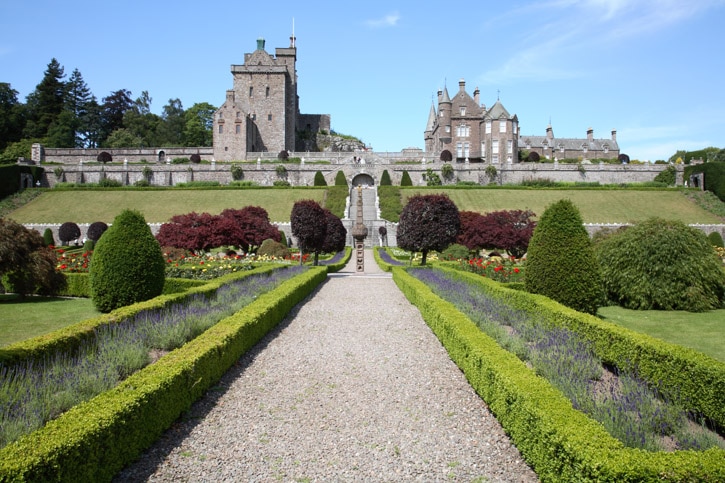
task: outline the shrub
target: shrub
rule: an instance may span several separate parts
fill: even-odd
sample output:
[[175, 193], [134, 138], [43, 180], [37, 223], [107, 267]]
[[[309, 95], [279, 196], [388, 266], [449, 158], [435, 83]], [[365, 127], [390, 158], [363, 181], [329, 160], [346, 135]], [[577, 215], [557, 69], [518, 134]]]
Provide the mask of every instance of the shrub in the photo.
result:
[[280, 160], [286, 161], [289, 157], [289, 155], [288, 151], [284, 150], [283, 150], [279, 152], [277, 158]]
[[725, 294], [725, 274], [720, 261], [704, 233], [679, 221], [652, 218], [619, 233], [613, 234], [596, 245], [596, 252], [601, 268], [606, 294], [609, 299], [625, 308], [645, 310], [651, 309], [701, 311], [721, 308]]
[[401, 181], [400, 186], [413, 186], [412, 180], [407, 170], [404, 170], [401, 177]]
[[443, 179], [450, 180], [454, 175], [454, 169], [451, 163], [444, 163], [441, 169], [441, 175]]
[[257, 255], [262, 256], [266, 256], [278, 258], [283, 259], [289, 256], [290, 252], [286, 245], [280, 242], [277, 242], [271, 239], [266, 239], [268, 240], [264, 240], [257, 251]]
[[381, 176], [379, 184], [381, 186], [388, 186], [392, 185], [391, 177], [390, 176], [388, 171], [384, 170]]
[[654, 179], [655, 182], [663, 183], [667, 186], [671, 186], [675, 185], [676, 181], [676, 168], [671, 165], [657, 175]]
[[572, 308], [586, 313], [595, 314], [598, 308], [603, 302], [603, 293], [601, 276], [589, 237], [583, 223], [579, 211], [570, 200], [563, 199], [547, 207], [536, 226], [528, 247], [527, 261], [525, 267], [525, 287], [528, 292], [544, 295]]
[[467, 247], [460, 244], [454, 243], [447, 248], [442, 252], [441, 257], [444, 260], [452, 260], [467, 259], [470, 253]]
[[89, 239], [84, 242], [83, 246], [83, 250], [86, 252], [90, 252], [94, 250], [95, 246], [95, 241]]
[[112, 155], [106, 151], [102, 151], [102, 152], [98, 154], [97, 159], [98, 162], [104, 163], [111, 162], [112, 160]]
[[280, 164], [276, 166], [275, 169], [276, 174], [280, 177], [285, 177], [287, 174], [287, 170], [285, 166], [281, 164]]
[[723, 239], [720, 233], [716, 231], [713, 232], [712, 232], [708, 235], [708, 239], [713, 247], [723, 247], [724, 245]]
[[345, 246], [347, 231], [342, 222], [341, 219], [329, 210], [325, 209], [326, 224], [327, 223], [325, 239], [321, 251], [328, 253], [336, 253], [344, 250]]
[[696, 165], [692, 165], [685, 168], [684, 175], [685, 179], [688, 181], [691, 175], [699, 173], [704, 173], [704, 189], [713, 192], [721, 201], [725, 201], [725, 162], [707, 162], [707, 163]]
[[98, 186], [101, 187], [111, 187], [113, 188], [122, 186], [122, 183], [118, 180], [113, 179], [109, 178], [103, 178], [99, 181]]
[[335, 186], [343, 186], [347, 187], [348, 183], [345, 175], [343, 171], [341, 170], [337, 172], [335, 179]]
[[124, 210], [114, 220], [113, 224], [100, 239], [95, 249], [89, 272], [92, 300], [97, 309], [102, 312], [109, 312], [117, 308], [153, 298], [162, 293], [165, 279], [165, 261], [159, 244], [139, 211]]
[[273, 182], [273, 186], [278, 187], [287, 187], [291, 186], [290, 182], [287, 180], [274, 180]]
[[72, 222], [64, 222], [60, 227], [58, 231], [58, 235], [60, 240], [63, 245], [68, 245], [70, 242], [79, 238], [81, 234], [80, 227], [76, 223]]
[[430, 168], [429, 167], [423, 177], [426, 182], [427, 186], [438, 186], [442, 185], [441, 177]]
[[99, 221], [92, 223], [89, 227], [87, 231], [87, 238], [93, 241], [98, 241], [103, 234], [108, 228], [108, 226], [106, 223]]
[[280, 239], [279, 243], [281, 243], [284, 247], [288, 247], [289, 245], [286, 236], [285, 232], [281, 230], [279, 230], [280, 235]]
[[190, 155], [189, 161], [193, 163], [198, 164], [201, 162], [201, 156], [197, 153]]
[[[189, 163], [190, 159], [185, 157], [178, 157], [180, 158], [175, 158], [172, 160], [172, 164], [185, 164]], [[200, 157], [199, 160], [200, 162]]]
[[139, 187], [149, 187], [150, 185], [149, 181], [146, 179], [142, 179], [135, 182], [134, 181], [134, 186]]
[[327, 183], [323, 174], [321, 171], [316, 171], [314, 178], [313, 185], [316, 186], [327, 186]]
[[43, 236], [44, 245], [47, 246], [55, 246], [55, 242], [52, 230], [50, 228], [46, 228], [44, 231]]
[[243, 179], [244, 177], [244, 172], [240, 164], [232, 164], [231, 168], [230, 169], [232, 177], [233, 180], [238, 181]]
[[[318, 265], [318, 256], [325, 242], [327, 231], [327, 216], [325, 211], [315, 200], [301, 200], [296, 202], [293, 206], [290, 218], [292, 234], [297, 238], [301, 253], [306, 252], [308, 253], [315, 252], [315, 257], [314, 265]], [[300, 264], [303, 258], [300, 257]]]

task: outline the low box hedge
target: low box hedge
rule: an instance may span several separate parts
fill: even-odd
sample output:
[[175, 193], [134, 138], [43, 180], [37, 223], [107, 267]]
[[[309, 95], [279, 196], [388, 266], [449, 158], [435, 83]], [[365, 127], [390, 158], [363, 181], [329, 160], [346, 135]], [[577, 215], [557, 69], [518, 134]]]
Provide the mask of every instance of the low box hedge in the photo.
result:
[[325, 265], [328, 273], [333, 273], [337, 272], [341, 270], [346, 266], [349, 261], [351, 257], [352, 252], [352, 248], [349, 246], [345, 246], [345, 253], [340, 261], [336, 263]]
[[[67, 288], [59, 293], [60, 296], [73, 297], [82, 297], [86, 298], [90, 297], [90, 289], [88, 273], [65, 273], [67, 284]], [[162, 294], [172, 294], [184, 292], [190, 288], [200, 286], [205, 284], [209, 281], [203, 280], [196, 280], [180, 278], [166, 278]]]
[[[487, 404], [528, 463], [543, 481], [587, 481], [610, 482], [677, 481], [725, 481], [725, 451], [714, 449], [703, 451], [649, 452], [642, 450], [625, 448], [621, 442], [608, 434], [602, 425], [573, 408], [571, 402], [544, 379], [536, 374], [514, 355], [503, 349], [450, 303], [433, 294], [427, 286], [407, 273], [405, 269], [396, 267], [393, 272], [394, 281], [410, 301], [418, 307], [425, 320], [447, 349], [451, 358], [465, 374], [472, 386]], [[493, 288], [494, 283], [487, 280], [486, 289]], [[500, 288], [514, 294], [523, 294], [518, 291]]]
[[326, 278], [326, 268], [314, 267], [258, 298], [244, 309], [221, 321], [193, 340], [163, 357], [155, 363], [132, 375], [113, 389], [75, 407], [43, 427], [0, 450], [0, 481], [110, 481], [119, 470], [134, 460], [150, 445], [248, 350], [283, 319], [287, 313], [317, 287]]

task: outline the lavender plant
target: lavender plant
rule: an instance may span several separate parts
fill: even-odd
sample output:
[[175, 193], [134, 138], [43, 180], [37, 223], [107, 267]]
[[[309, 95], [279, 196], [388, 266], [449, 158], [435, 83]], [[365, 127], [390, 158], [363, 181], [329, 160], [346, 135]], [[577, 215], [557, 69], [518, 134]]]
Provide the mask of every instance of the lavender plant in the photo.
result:
[[58, 353], [43, 361], [32, 361], [12, 366], [0, 365], [0, 448], [39, 427], [76, 405], [112, 388], [122, 380], [150, 363], [150, 353], [152, 349], [171, 350], [184, 344], [221, 320], [240, 310], [255, 298], [304, 271], [307, 267], [295, 265], [268, 273], [253, 275], [221, 287], [210, 297], [199, 294], [189, 297], [186, 301], [156, 310], [148, 310], [114, 324], [99, 327], [93, 339], [84, 343], [74, 354]]
[[378, 254], [381, 260], [386, 263], [391, 265], [398, 266], [405, 265], [401, 262], [391, 257], [387, 250], [383, 249], [378, 250]]
[[590, 343], [572, 331], [565, 328], [549, 326], [540, 316], [512, 308], [500, 300], [493, 298], [465, 280], [435, 269], [411, 269], [409, 273], [429, 286], [434, 293], [451, 303], [470, 318], [485, 333], [496, 340], [501, 346], [518, 356], [569, 398], [575, 407], [603, 424], [608, 431], [627, 446], [655, 451], [665, 449], [662, 442], [665, 437], [672, 438], [676, 449], [703, 450], [717, 445], [725, 447], [721, 439], [702, 425], [692, 430], [686, 413], [679, 407], [661, 398], [658, 393], [634, 374], [621, 374], [617, 372], [605, 382], [600, 382], [605, 372], [602, 361], [596, 356]]

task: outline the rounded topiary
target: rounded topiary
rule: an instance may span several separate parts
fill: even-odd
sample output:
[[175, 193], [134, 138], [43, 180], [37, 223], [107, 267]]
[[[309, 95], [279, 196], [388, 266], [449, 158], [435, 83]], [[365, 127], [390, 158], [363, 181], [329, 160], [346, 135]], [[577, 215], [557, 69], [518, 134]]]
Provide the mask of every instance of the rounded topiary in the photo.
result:
[[197, 164], [201, 163], [201, 157], [198, 153], [194, 153], [189, 157], [189, 161], [193, 163]]
[[93, 251], [95, 247], [95, 243], [97, 243], [93, 240], [89, 239], [85, 241], [83, 245], [83, 250], [87, 252], [89, 251]]
[[392, 185], [392, 183], [390, 175], [388, 171], [384, 170], [381, 176], [380, 181], [380, 186], [388, 186]]
[[103, 163], [111, 162], [113, 158], [111, 154], [106, 151], [103, 151], [97, 155], [97, 161]]
[[625, 308], [647, 310], [651, 309], [701, 311], [721, 308], [724, 300], [725, 288], [725, 273], [722, 268], [722, 263], [704, 233], [679, 221], [652, 218], [606, 238], [596, 245], [596, 253], [600, 264], [606, 292], [609, 299]]
[[125, 210], [114, 219], [113, 223], [100, 239], [96, 245], [89, 271], [89, 277], [91, 297], [96, 308], [102, 312], [109, 312], [117, 308], [153, 298], [162, 293], [165, 279], [165, 262], [161, 248], [139, 211]]
[[340, 171], [337, 172], [335, 179], [335, 186], [348, 186], [348, 183], [344, 173], [341, 169]]
[[327, 183], [323, 174], [321, 171], [316, 171], [314, 178], [313, 185], [316, 186], [327, 186]]
[[451, 245], [447, 248], [441, 253], [441, 258], [444, 260], [454, 260], [467, 259], [470, 252], [466, 246], [457, 243]]
[[286, 245], [280, 242], [277, 242], [271, 239], [268, 239], [263, 241], [257, 251], [257, 256], [267, 256], [274, 257], [279, 259], [283, 259], [289, 256], [290, 252]]
[[279, 152], [277, 158], [280, 160], [288, 160], [289, 156], [289, 155], [288, 151], [284, 150], [283, 150]]
[[88, 239], [97, 242], [103, 234], [108, 228], [108, 226], [105, 222], [98, 221], [91, 224], [88, 229], [86, 235]]
[[43, 236], [44, 245], [47, 246], [55, 246], [55, 242], [53, 233], [51, 229], [47, 227], [44, 231]]
[[80, 228], [76, 223], [72, 222], [64, 222], [59, 228], [58, 232], [58, 236], [60, 240], [63, 245], [68, 245], [72, 241], [77, 239], [81, 236], [81, 232]]
[[604, 301], [602, 282], [598, 264], [588, 235], [578, 210], [570, 200], [564, 199], [553, 204], [544, 211], [534, 231], [528, 247], [525, 275], [525, 287], [528, 292], [544, 295], [574, 309], [587, 313], [594, 314]]
[[708, 235], [708, 239], [713, 247], [724, 247], [724, 244], [723, 239], [720, 233], [715, 231], [713, 232], [712, 232]]
[[404, 170], [401, 177], [401, 181], [400, 185], [403, 186], [413, 186], [412, 180], [407, 170]]

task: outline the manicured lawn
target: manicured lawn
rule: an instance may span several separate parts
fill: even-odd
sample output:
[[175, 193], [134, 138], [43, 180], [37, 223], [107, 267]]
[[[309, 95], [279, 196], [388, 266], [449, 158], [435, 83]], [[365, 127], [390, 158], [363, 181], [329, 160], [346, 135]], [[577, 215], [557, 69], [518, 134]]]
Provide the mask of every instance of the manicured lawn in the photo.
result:
[[14, 295], [0, 295], [0, 347], [48, 333], [71, 324], [99, 315], [90, 299], [73, 299], [50, 297], [27, 297], [22, 301]]
[[718, 310], [702, 313], [693, 313], [681, 311], [644, 311], [630, 310], [619, 307], [604, 307], [599, 309], [598, 314], [605, 320], [638, 332], [641, 332], [666, 341], [695, 349], [725, 363], [725, 309]]
[[445, 192], [454, 202], [461, 211], [470, 211], [485, 212], [517, 209], [533, 211], [538, 218], [547, 206], [561, 199], [570, 199], [578, 208], [585, 223], [615, 223], [634, 222], [657, 216], [663, 218], [677, 220], [687, 223], [717, 224], [723, 222], [719, 217], [701, 208], [679, 191], [641, 190], [616, 190], [518, 189], [456, 189], [442, 190], [438, 188], [401, 189], [403, 206], [407, 198], [416, 194], [429, 194], [437, 192]]
[[97, 221], [111, 223], [117, 214], [126, 209], [140, 210], [147, 222], [167, 222], [172, 216], [192, 212], [218, 214], [226, 208], [242, 208], [246, 206], [261, 206], [267, 211], [272, 221], [289, 221], [292, 207], [295, 201], [303, 199], [312, 199], [322, 203], [326, 189], [306, 189], [284, 188], [286, 189], [190, 190], [175, 189], [163, 190], [123, 190], [89, 191], [80, 190], [66, 191], [49, 191], [7, 215], [18, 223], [62, 223], [66, 221], [72, 221], [76, 223], [91, 223]]

